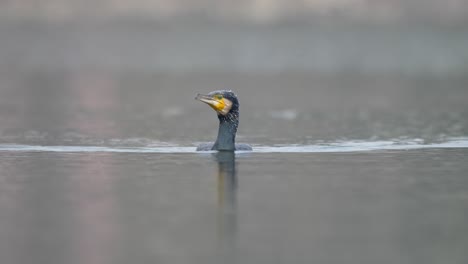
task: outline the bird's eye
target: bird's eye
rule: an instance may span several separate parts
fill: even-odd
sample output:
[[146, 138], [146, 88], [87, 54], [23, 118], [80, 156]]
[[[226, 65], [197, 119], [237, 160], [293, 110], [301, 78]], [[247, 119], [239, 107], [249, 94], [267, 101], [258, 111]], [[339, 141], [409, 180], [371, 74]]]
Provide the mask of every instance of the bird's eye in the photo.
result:
[[219, 101], [220, 100], [224, 97], [221, 95], [216, 95], [216, 97]]

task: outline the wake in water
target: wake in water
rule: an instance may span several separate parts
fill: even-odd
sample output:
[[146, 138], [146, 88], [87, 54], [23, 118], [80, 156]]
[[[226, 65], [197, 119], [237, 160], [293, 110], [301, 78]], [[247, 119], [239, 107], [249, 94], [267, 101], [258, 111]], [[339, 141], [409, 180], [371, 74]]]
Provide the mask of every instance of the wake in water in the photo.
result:
[[[253, 153], [311, 153], [334, 152], [356, 152], [386, 150], [400, 150], [423, 149], [450, 148], [468, 148], [468, 138], [452, 138], [443, 142], [428, 144], [424, 144], [424, 141], [419, 139], [407, 140], [369, 141], [346, 141], [327, 143], [312, 145], [284, 145], [266, 146], [256, 145], [253, 149]], [[124, 147], [114, 146], [110, 147], [100, 146], [50, 146], [30, 145], [8, 144], [0, 144], [0, 152], [67, 152], [71, 153], [82, 152], [103, 152], [126, 153], [207, 153], [205, 152], [197, 152], [195, 146], [181, 146], [166, 144], [160, 146], [142, 147]]]

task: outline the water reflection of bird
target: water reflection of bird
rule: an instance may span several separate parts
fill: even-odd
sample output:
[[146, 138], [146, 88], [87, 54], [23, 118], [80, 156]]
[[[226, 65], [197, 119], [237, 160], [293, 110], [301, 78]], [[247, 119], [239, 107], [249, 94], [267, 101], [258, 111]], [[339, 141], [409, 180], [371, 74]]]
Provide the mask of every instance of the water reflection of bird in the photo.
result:
[[202, 144], [197, 147], [197, 151], [221, 150], [223, 151], [246, 150], [252, 150], [252, 147], [246, 144], [235, 144], [235, 138], [239, 122], [239, 103], [236, 95], [231, 91], [221, 90], [211, 92], [207, 95], [198, 94], [195, 99], [196, 99], [205, 103], [212, 107], [217, 113], [219, 121], [219, 127], [217, 139], [214, 143]]
[[218, 164], [218, 228], [217, 257], [221, 258], [216, 263], [236, 263], [237, 245], [237, 175], [235, 157], [236, 154], [232, 151], [220, 151], [214, 154], [214, 155]]

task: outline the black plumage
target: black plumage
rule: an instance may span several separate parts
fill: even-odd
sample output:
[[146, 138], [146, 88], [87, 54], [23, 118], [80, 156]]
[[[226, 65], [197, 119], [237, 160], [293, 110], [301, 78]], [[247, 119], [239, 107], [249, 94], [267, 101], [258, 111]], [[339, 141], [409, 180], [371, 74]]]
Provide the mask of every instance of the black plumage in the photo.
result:
[[196, 99], [206, 103], [212, 107], [217, 113], [219, 124], [218, 135], [216, 141], [213, 143], [202, 144], [197, 147], [197, 151], [204, 151], [215, 150], [222, 151], [247, 150], [252, 150], [252, 147], [246, 144], [236, 144], [235, 139], [239, 123], [239, 102], [237, 96], [232, 91], [222, 90], [210, 92], [208, 95], [197, 95]]

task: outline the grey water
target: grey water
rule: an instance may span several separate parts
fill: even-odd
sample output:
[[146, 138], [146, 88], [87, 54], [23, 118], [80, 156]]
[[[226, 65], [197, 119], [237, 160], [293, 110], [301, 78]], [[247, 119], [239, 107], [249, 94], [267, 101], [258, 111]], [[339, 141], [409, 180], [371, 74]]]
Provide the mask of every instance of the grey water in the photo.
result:
[[311, 263], [465, 263], [467, 259], [467, 191], [468, 149], [431, 149], [429, 150], [385, 151], [350, 153], [245, 153], [222, 160], [214, 154], [180, 153], [172, 154], [150, 153], [96, 153], [0, 152], [1, 183], [0, 192], [0, 252], [5, 263]]
[[[168, 263], [443, 263], [466, 264], [468, 260], [468, 123], [467, 33], [464, 28], [451, 29], [416, 27], [332, 27], [285, 25], [248, 27], [244, 25], [123, 24], [99, 23], [57, 24], [2, 21], [0, 27], [0, 262], [9, 264]], [[194, 95], [219, 89], [232, 89], [238, 94], [241, 106], [238, 141], [252, 144], [255, 151], [236, 153], [196, 153], [195, 146], [216, 138], [217, 120], [212, 109], [194, 100]]]

